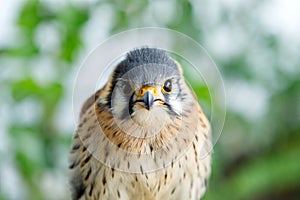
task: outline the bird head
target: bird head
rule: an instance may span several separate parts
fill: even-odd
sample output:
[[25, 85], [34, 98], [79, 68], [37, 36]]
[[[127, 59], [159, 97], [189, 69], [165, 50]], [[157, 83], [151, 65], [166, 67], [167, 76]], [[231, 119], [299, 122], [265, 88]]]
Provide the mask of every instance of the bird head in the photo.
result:
[[168, 123], [170, 122], [172, 118], [180, 116], [182, 112], [182, 108], [186, 102], [187, 90], [184, 91], [185, 84], [179, 64], [171, 58], [168, 55], [165, 51], [154, 48], [141, 48], [129, 52], [126, 57], [115, 69], [108, 85], [109, 92], [107, 96], [107, 103], [115, 117], [118, 119], [125, 120], [131, 119], [140, 125], [145, 126], [156, 124], [156, 125]]

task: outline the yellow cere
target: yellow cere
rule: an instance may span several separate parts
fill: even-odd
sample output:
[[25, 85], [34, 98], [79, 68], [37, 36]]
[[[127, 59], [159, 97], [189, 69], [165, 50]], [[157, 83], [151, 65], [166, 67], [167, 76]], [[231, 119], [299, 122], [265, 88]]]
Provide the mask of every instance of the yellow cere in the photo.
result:
[[151, 86], [144, 86], [146, 87], [142, 87], [139, 91], [138, 97], [140, 97], [144, 96], [144, 94], [148, 91], [152, 92], [152, 93], [154, 96], [155, 97], [159, 96], [158, 95], [157, 89], [155, 87]]

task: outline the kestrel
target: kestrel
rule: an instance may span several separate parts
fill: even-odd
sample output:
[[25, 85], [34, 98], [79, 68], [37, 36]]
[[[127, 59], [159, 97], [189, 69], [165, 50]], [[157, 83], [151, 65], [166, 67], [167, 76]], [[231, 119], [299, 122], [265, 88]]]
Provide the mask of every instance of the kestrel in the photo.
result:
[[210, 124], [200, 106], [195, 95], [185, 82], [181, 66], [163, 50], [155, 48], [144, 47], [128, 52], [126, 56], [116, 67], [112, 73], [106, 85], [89, 98], [84, 104], [80, 115], [80, 119], [70, 152], [70, 163], [72, 199], [129, 200], [199, 200], [204, 194], [210, 174], [211, 156], [211, 141]]

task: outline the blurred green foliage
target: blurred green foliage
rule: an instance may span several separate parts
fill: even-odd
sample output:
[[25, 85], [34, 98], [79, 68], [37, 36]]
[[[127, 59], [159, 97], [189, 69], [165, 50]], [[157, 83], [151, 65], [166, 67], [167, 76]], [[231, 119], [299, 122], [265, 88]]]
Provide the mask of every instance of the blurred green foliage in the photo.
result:
[[[157, 26], [170, 28], [185, 33], [207, 47], [222, 72], [225, 82], [235, 80], [251, 85], [255, 83], [268, 92], [268, 98], [264, 113], [260, 117], [252, 119], [229, 107], [223, 134], [215, 147], [213, 159], [213, 171], [208, 190], [204, 199], [297, 199], [300, 195], [300, 122], [300, 82], [299, 57], [289, 65], [296, 65], [294, 73], [289, 73], [282, 66], [282, 51], [288, 52], [292, 55], [299, 55], [299, 45], [296, 50], [283, 45], [280, 36], [269, 32], [257, 23], [251, 14], [253, 8], [260, 7], [256, 0], [247, 6], [241, 6], [241, 11], [234, 13], [235, 22], [230, 21], [233, 13], [223, 5], [219, 9], [221, 19], [217, 22], [204, 18], [211, 15], [204, 9], [196, 9], [198, 2], [181, 0], [167, 1], [172, 6], [173, 14], [167, 21], [161, 20], [163, 14], [154, 11], [159, 2], [133, 0], [121, 1], [92, 1], [78, 4], [67, 2], [57, 5], [36, 0], [24, 1], [15, 23], [17, 34], [16, 43], [12, 45], [0, 46], [1, 76], [0, 87], [2, 117], [7, 118], [5, 150], [0, 149], [1, 165], [13, 166], [20, 180], [20, 191], [4, 191], [8, 188], [1, 185], [0, 199], [69, 199], [67, 180], [67, 159], [68, 149], [71, 143], [72, 127], [68, 131], [58, 128], [56, 117], [67, 94], [66, 80], [85, 46], [82, 33], [95, 10], [110, 8], [112, 16], [107, 36], [131, 28], [147, 26]], [[212, 31], [219, 26], [237, 27], [253, 41], [247, 41], [248, 45], [229, 58], [225, 58], [217, 54], [207, 41]], [[36, 38], [37, 31], [42, 24], [52, 24], [58, 34], [59, 45], [52, 51], [43, 49]], [[46, 57], [51, 60], [51, 68], [54, 74], [50, 80], [41, 83], [35, 76], [35, 61]], [[198, 85], [191, 81], [194, 90], [204, 104], [210, 105], [208, 89], [205, 85]], [[43, 183], [50, 174], [59, 186], [65, 186], [59, 195], [54, 197], [55, 184], [45, 187]], [[259, 70], [252, 68], [256, 61], [268, 66]], [[32, 119], [24, 119], [24, 113], [33, 115]], [[18, 109], [31, 105], [31, 110]], [[46, 31], [42, 43], [49, 38]], [[13, 68], [14, 72], [7, 73], [9, 67]], [[13, 66], [4, 66], [4, 64], [11, 62]], [[101, 25], [103, 19], [97, 19]], [[199, 22], [199, 13], [202, 17]], [[256, 49], [260, 55], [255, 54]], [[251, 103], [246, 110], [251, 108]], [[264, 63], [260, 60], [269, 61]]]

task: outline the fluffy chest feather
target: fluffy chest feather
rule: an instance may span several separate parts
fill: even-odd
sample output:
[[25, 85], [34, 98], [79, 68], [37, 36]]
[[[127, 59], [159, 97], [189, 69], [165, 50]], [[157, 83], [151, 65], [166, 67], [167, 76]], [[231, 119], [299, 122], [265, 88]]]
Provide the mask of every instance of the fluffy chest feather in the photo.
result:
[[[200, 118], [198, 112], [193, 112], [199, 121], [199, 123], [192, 123], [184, 122], [179, 118], [174, 120], [178, 122], [165, 127], [158, 133], [145, 138], [136, 137], [120, 131], [118, 124], [115, 122], [113, 116], [99, 107], [95, 110], [92, 106], [83, 116], [78, 130], [78, 134], [75, 141], [81, 147], [76, 153], [80, 152], [80, 156], [73, 155], [73, 163], [78, 163], [73, 172], [76, 175], [80, 174], [84, 179], [83, 183], [85, 190], [85, 199], [184, 199], [199, 199], [205, 190], [206, 181], [210, 173], [210, 151], [211, 147], [207, 123]], [[128, 130], [132, 134], [133, 127], [129, 126]], [[135, 130], [139, 132], [140, 128]]]

